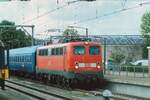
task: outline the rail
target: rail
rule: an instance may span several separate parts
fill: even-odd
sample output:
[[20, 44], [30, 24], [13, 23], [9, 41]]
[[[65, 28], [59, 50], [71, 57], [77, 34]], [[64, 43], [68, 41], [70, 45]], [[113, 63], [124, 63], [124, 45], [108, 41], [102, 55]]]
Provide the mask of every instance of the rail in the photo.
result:
[[[72, 98], [71, 97], [67, 97], [62, 95], [57, 94], [42, 90], [41, 90], [37, 88], [22, 84], [8, 80], [6, 80], [6, 87], [7, 87], [20, 92], [35, 98], [42, 100], [47, 100], [47, 97], [50, 96], [61, 99], [66, 100], [72, 100]], [[47, 95], [45, 97], [40, 95]], [[21, 88], [16, 88], [19, 86]], [[26, 90], [30, 90], [31, 91], [26, 91]], [[37, 92], [39, 93], [34, 93]], [[34, 92], [31, 92], [32, 91]]]

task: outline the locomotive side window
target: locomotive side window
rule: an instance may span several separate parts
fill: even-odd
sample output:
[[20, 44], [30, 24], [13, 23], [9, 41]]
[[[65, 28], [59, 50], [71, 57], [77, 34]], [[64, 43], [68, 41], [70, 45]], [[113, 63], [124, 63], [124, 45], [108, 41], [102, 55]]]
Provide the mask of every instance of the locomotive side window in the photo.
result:
[[85, 54], [85, 47], [83, 46], [75, 46], [74, 49], [74, 54], [78, 55], [82, 55]]
[[42, 56], [47, 56], [48, 54], [48, 49], [42, 49], [40, 50], [39, 51], [39, 55]]
[[96, 55], [100, 54], [100, 48], [97, 46], [91, 46], [89, 49], [89, 53], [92, 55]]
[[63, 55], [63, 48], [60, 48], [59, 50], [59, 54], [62, 55]]
[[63, 55], [63, 47], [59, 47], [61, 48], [52, 48], [51, 51], [48, 51], [52, 53], [48, 53], [52, 55], [57, 55], [58, 56]]
[[50, 47], [48, 50], [48, 56], [51, 56], [52, 54], [52, 49]]
[[59, 48], [55, 48], [56, 50], [56, 55], [59, 55]]
[[51, 53], [52, 55], [56, 55], [56, 49], [54, 48], [52, 48]]
[[38, 55], [43, 56], [58, 56], [63, 55], [64, 51], [63, 47], [58, 47], [60, 48], [53, 48], [43, 49], [39, 50], [39, 51]]

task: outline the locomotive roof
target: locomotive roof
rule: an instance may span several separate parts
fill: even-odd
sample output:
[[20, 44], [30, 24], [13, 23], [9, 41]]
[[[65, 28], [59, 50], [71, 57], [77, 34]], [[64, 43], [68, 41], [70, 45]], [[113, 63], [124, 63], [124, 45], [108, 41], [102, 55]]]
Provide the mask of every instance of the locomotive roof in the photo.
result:
[[[82, 45], [86, 43], [87, 42], [69, 42], [67, 43], [62, 43], [52, 44], [44, 46], [38, 47], [38, 49], [41, 49], [47, 47], [60, 47], [70, 45]], [[96, 42], [88, 42], [89, 44], [93, 44], [100, 45], [100, 43]]]
[[23, 54], [31, 53], [35, 53], [37, 48], [38, 47], [40, 46], [32, 46], [30, 47], [26, 47], [13, 49], [10, 50], [10, 55], [13, 54], [22, 54], [25, 53]]

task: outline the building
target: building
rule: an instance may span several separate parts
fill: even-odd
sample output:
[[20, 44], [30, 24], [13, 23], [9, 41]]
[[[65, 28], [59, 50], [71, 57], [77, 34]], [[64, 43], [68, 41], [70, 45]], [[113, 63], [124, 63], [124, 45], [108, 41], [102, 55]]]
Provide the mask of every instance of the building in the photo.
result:
[[134, 62], [134, 61], [142, 59], [143, 50], [142, 50], [144, 45], [144, 41], [142, 37], [143, 36], [137, 35], [102, 35], [100, 36], [94, 36], [92, 37], [95, 41], [100, 42], [103, 46], [103, 57], [106, 61], [107, 62], [110, 58], [112, 53], [115, 52], [119, 52], [124, 55], [125, 55], [125, 58], [123, 62], [121, 63], [125, 63]]

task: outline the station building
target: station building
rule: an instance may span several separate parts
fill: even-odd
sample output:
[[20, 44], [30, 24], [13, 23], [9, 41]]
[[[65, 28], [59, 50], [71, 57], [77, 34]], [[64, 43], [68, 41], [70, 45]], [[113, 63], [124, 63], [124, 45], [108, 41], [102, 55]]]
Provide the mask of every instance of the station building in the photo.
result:
[[125, 57], [124, 61], [121, 63], [125, 63], [134, 62], [134, 61], [143, 59], [142, 55], [143, 53], [144, 40], [143, 40], [142, 36], [138, 35], [104, 35], [100, 36], [97, 36], [93, 37], [93, 39], [102, 44], [103, 48], [102, 53], [103, 51], [103, 58], [107, 59], [105, 60], [107, 61], [110, 57], [113, 51], [114, 52], [119, 52], [126, 56]]

